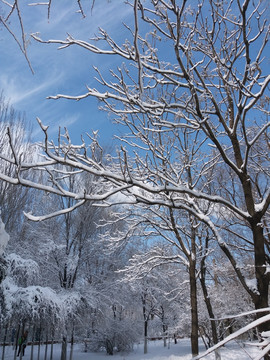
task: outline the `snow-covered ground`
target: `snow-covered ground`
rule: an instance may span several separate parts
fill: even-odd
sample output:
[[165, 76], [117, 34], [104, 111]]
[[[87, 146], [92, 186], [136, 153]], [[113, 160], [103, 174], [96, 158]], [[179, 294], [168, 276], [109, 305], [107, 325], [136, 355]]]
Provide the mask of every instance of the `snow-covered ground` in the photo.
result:
[[[143, 344], [134, 345], [134, 351], [128, 354], [118, 353], [112, 356], [108, 355], [104, 352], [95, 353], [91, 352], [83, 353], [83, 345], [78, 344], [74, 345], [73, 360], [106, 360], [110, 359], [115, 360], [191, 360], [190, 349], [190, 341], [187, 339], [178, 340], [178, 344], [171, 343], [165, 349], [161, 340], [159, 341], [150, 342], [149, 345], [148, 354], [144, 355], [143, 352]], [[242, 347], [237, 343], [233, 343], [221, 349], [221, 356], [222, 360], [250, 360], [256, 358], [257, 349], [249, 346]], [[7, 347], [5, 353], [5, 360], [13, 360], [14, 356], [14, 351], [11, 347]], [[54, 347], [53, 360], [60, 360], [60, 345], [55, 345]], [[31, 348], [28, 346], [25, 353], [24, 360], [29, 360]], [[215, 360], [214, 354], [212, 354], [202, 359], [206, 360]], [[44, 360], [44, 347], [41, 347], [40, 360]], [[37, 359], [37, 350], [36, 348], [34, 354], [34, 359]], [[49, 359], [50, 348], [48, 348], [48, 354], [47, 359]], [[1, 347], [0, 356], [2, 356], [2, 349]], [[67, 359], [69, 360], [69, 348]], [[204, 350], [203, 345], [200, 350]]]

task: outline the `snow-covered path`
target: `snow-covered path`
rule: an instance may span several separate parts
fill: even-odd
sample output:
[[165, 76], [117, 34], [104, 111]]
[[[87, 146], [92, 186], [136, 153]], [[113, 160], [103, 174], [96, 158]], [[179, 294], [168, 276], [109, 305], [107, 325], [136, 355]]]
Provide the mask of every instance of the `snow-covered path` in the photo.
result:
[[[74, 345], [73, 360], [106, 360], [110, 359], [115, 360], [191, 360], [190, 349], [190, 341], [187, 339], [178, 340], [178, 344], [171, 343], [165, 349], [161, 341], [150, 342], [148, 354], [144, 355], [143, 352], [143, 345], [141, 344], [135, 345], [133, 353], [126, 354], [120, 353], [110, 356], [102, 352], [97, 353], [89, 352], [83, 352], [83, 345], [78, 344]], [[257, 352], [255, 348], [248, 347], [242, 348], [237, 344], [235, 343], [221, 350], [222, 360], [250, 360], [255, 358]], [[5, 360], [14, 360], [14, 351], [11, 347], [7, 347], [5, 353]], [[60, 360], [60, 352], [61, 348], [60, 345], [54, 345], [54, 353], [53, 360]], [[29, 360], [31, 348], [28, 346], [25, 353], [24, 360]], [[44, 360], [44, 347], [41, 347], [40, 360]], [[215, 360], [213, 353], [203, 360]], [[37, 360], [37, 353], [35, 352], [34, 360]], [[2, 355], [2, 348], [0, 348], [0, 358]], [[49, 354], [50, 348], [48, 348], [48, 354], [47, 359], [49, 359]], [[202, 346], [201, 351], [205, 350]], [[67, 358], [69, 360], [69, 351]]]

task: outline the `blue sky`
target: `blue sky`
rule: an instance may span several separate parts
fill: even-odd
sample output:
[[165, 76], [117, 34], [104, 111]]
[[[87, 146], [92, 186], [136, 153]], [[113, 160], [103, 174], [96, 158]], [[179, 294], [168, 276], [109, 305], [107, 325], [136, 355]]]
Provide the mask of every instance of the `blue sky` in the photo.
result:
[[[0, 26], [0, 89], [15, 108], [26, 113], [26, 117], [34, 124], [33, 140], [43, 140], [43, 135], [35, 120], [38, 116], [45, 125], [49, 125], [50, 137], [56, 137], [59, 126], [68, 128], [72, 140], [76, 143], [80, 142], [80, 135], [93, 130], [99, 130], [100, 141], [105, 145], [111, 145], [112, 134], [118, 134], [119, 128], [112, 126], [107, 113], [98, 110], [98, 101], [92, 97], [78, 102], [61, 99], [56, 101], [46, 99], [46, 97], [60, 94], [80, 95], [86, 93], [86, 85], [95, 88], [100, 88], [94, 78], [96, 74], [92, 66], [98, 66], [102, 73], [107, 72], [110, 68], [114, 69], [121, 64], [121, 59], [113, 56], [100, 56], [75, 46], [59, 51], [57, 45], [48, 45], [39, 43], [30, 38], [30, 34], [38, 32], [42, 40], [55, 39], [64, 40], [68, 33], [79, 39], [87, 40], [95, 35], [98, 31], [99, 26], [106, 30], [117, 41], [122, 44], [128, 35], [121, 23], [125, 22], [133, 26], [133, 10], [131, 6], [124, 4], [124, 0], [96, 0], [94, 8], [91, 13], [91, 6], [92, 0], [81, 0], [87, 17], [83, 18], [77, 11], [78, 9], [77, 0], [53, 0], [52, 3], [50, 20], [47, 19], [47, 6], [26, 6], [31, 0], [19, 1], [21, 9], [27, 39], [31, 39], [28, 48], [29, 57], [35, 73], [32, 75], [26, 61], [15, 42], [4, 28]], [[10, 25], [13, 31], [20, 37], [19, 27], [15, 16], [12, 16]], [[163, 42], [159, 50], [159, 55], [166, 60], [168, 56]]]
[[[27, 119], [34, 123], [33, 140], [40, 140], [44, 137], [36, 123], [36, 117], [40, 118], [44, 124], [50, 126], [50, 136], [54, 137], [60, 127], [67, 127], [74, 142], [80, 142], [80, 134], [99, 129], [100, 140], [104, 144], [111, 144], [112, 133], [117, 133], [118, 129], [112, 126], [106, 113], [98, 110], [98, 103], [96, 99], [90, 98], [77, 102], [68, 100], [49, 100], [45, 98], [58, 93], [74, 95], [86, 93], [86, 85], [93, 87], [99, 87], [94, 79], [95, 73], [92, 66], [98, 66], [101, 70], [106, 72], [109, 68], [114, 68], [119, 60], [114, 57], [102, 57], [75, 46], [59, 51], [57, 45], [51, 45], [41, 44], [31, 39], [28, 48], [29, 57], [34, 71], [33, 76], [24, 57], [15, 42], [7, 31], [1, 26], [0, 37], [0, 62], [1, 66], [0, 79], [0, 89], [4, 91], [4, 95], [17, 110], [25, 112]], [[21, 2], [21, 9], [24, 22], [24, 29], [28, 39], [31, 33], [39, 32], [39, 36], [44, 40], [53, 39], [65, 39], [68, 33], [79, 39], [87, 40], [97, 34], [99, 26], [106, 30], [116, 39], [122, 43], [126, 35], [120, 22], [132, 23], [132, 8], [121, 1], [115, 1], [99, 0], [95, 2], [95, 7], [91, 13], [91, 1], [84, 1], [85, 5], [86, 19], [77, 12], [78, 8], [76, 0], [58, 0], [52, 2], [51, 15], [50, 20], [47, 19], [47, 6], [27, 6]], [[10, 27], [20, 37], [19, 27], [14, 16], [11, 20]]]

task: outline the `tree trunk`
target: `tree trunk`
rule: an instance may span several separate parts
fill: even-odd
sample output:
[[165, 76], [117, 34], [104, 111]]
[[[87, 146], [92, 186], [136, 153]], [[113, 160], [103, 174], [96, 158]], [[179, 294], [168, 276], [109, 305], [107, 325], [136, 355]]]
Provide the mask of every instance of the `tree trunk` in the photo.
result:
[[163, 344], [165, 348], [167, 345], [168, 331], [168, 327], [166, 323], [165, 322], [165, 313], [164, 308], [165, 307], [161, 306], [161, 318], [162, 322], [163, 336]]
[[[201, 265], [201, 274], [200, 281], [203, 292], [204, 299], [207, 309], [210, 320], [212, 336], [213, 344], [217, 344], [218, 342], [218, 337], [216, 323], [213, 311], [212, 306], [208, 292], [205, 280], [205, 267], [203, 264], [203, 269]], [[217, 360], [221, 360], [221, 358], [219, 350], [215, 350], [215, 359]]]
[[[269, 287], [269, 275], [266, 271], [266, 266], [265, 241], [266, 239], [264, 238], [263, 229], [260, 223], [252, 227], [254, 244], [255, 262], [255, 272], [257, 283], [257, 288], [260, 296], [255, 296], [254, 299], [255, 309], [263, 309], [268, 307]], [[260, 325], [258, 328], [260, 334], [266, 331], [270, 331], [270, 320]], [[265, 315], [269, 314], [269, 310], [268, 312], [261, 312], [256, 314], [257, 318], [259, 318]], [[264, 357], [264, 360], [270, 360], [270, 354], [266, 354]]]
[[192, 356], [194, 356], [198, 355], [199, 351], [198, 338], [198, 315], [197, 298], [197, 294], [196, 273], [196, 261], [191, 259], [190, 264], [189, 272], [190, 282], [190, 289], [191, 311], [191, 344]]
[[[259, 225], [261, 224], [257, 224], [252, 228], [253, 232], [254, 247], [255, 259], [255, 273], [257, 282], [257, 286], [259, 295], [254, 297], [255, 308], [259, 309], [268, 308], [269, 284], [269, 274], [266, 274], [266, 264], [265, 243], [265, 239], [263, 233], [263, 228]], [[266, 331], [270, 331], [270, 322], [266, 322], [259, 327], [259, 332]], [[258, 314], [258, 318], [268, 314], [270, 312], [263, 312]]]
[[[262, 220], [263, 214], [255, 210], [255, 202], [253, 197], [252, 188], [252, 184], [248, 175], [244, 173], [243, 176], [239, 179], [241, 179], [247, 210], [250, 215], [249, 223], [253, 234], [254, 258], [255, 273], [257, 284], [257, 288], [259, 295], [254, 292], [253, 301], [256, 309], [263, 309], [268, 307], [268, 296], [270, 276], [266, 271], [267, 265], [266, 253], [265, 249], [267, 241], [264, 235], [264, 229], [262, 224]], [[266, 322], [258, 327], [260, 333], [264, 331], [270, 331], [270, 322]], [[270, 312], [262, 312], [257, 314], [258, 318], [268, 314]], [[269, 359], [270, 355], [264, 359]], [[237, 154], [240, 153], [240, 149]]]
[[45, 349], [44, 356], [44, 360], [47, 360], [48, 348], [48, 334], [46, 334]]
[[[19, 356], [20, 360], [22, 360], [22, 359], [24, 352], [23, 344], [21, 344], [20, 357]], [[23, 336], [25, 329], [25, 323], [23, 322], [21, 333], [21, 338]]]
[[114, 347], [112, 342], [108, 339], [106, 339], [105, 345], [107, 354], [109, 355], [113, 355]]
[[2, 257], [1, 255], [0, 258], [0, 285], [3, 280], [4, 280], [6, 272], [6, 265], [5, 261]]
[[54, 332], [52, 332], [51, 344], [50, 353], [50, 360], [53, 360], [53, 353], [54, 339]]
[[18, 345], [18, 341], [19, 337], [20, 329], [21, 326], [19, 324], [16, 334], [15, 342], [14, 351], [14, 360], [16, 360], [17, 354]]
[[201, 264], [200, 281], [203, 293], [204, 299], [208, 313], [210, 320], [212, 336], [213, 344], [217, 344], [218, 342], [218, 338], [216, 322], [214, 319], [215, 318], [210, 298], [208, 294], [208, 290], [206, 284], [206, 275], [205, 277], [206, 272], [205, 261], [205, 257], [201, 260]]
[[8, 323], [5, 327], [4, 337], [3, 340], [2, 355], [2, 360], [4, 360], [5, 356], [6, 338], [7, 340]]
[[66, 360], [67, 356], [67, 340], [65, 336], [63, 336], [62, 341], [61, 356], [61, 360]]
[[166, 347], [167, 345], [167, 336], [166, 329], [163, 329], [163, 346]]
[[198, 315], [197, 292], [196, 266], [196, 230], [193, 224], [192, 218], [190, 216], [191, 232], [191, 253], [189, 257], [189, 270], [190, 290], [191, 312], [191, 344], [192, 356], [195, 356], [199, 354], [199, 349], [198, 338], [199, 334]]
[[148, 350], [148, 338], [147, 340], [148, 334], [148, 322], [146, 319], [144, 322], [144, 354], [147, 354]]
[[[247, 292], [251, 296], [255, 309], [258, 310], [268, 308], [268, 303], [269, 279], [270, 281], [269, 273], [266, 273], [267, 263], [266, 255], [265, 250], [265, 246], [266, 240], [263, 233], [263, 229], [260, 222], [259, 223], [260, 218], [256, 220], [256, 214], [249, 219], [250, 227], [252, 231], [253, 235], [254, 251], [254, 262], [255, 274], [257, 285], [257, 289], [255, 290], [248, 287], [243, 276], [239, 270], [236, 261], [226, 246], [219, 244], [221, 248], [230, 261], [235, 270], [236, 274]], [[270, 322], [268, 321], [258, 326], [258, 330], [260, 334], [265, 331], [270, 331]], [[270, 313], [266, 311], [267, 312], [258, 312], [255, 316], [259, 318]], [[264, 360], [270, 360], [270, 355], [265, 355]]]
[[41, 325], [39, 331], [38, 347], [38, 355], [37, 359], [40, 360], [40, 356], [41, 342], [41, 334], [42, 336]]
[[50, 360], [53, 360], [53, 354], [54, 340], [52, 339], [50, 351]]
[[[196, 227], [191, 214], [189, 218], [191, 229], [190, 239], [191, 243], [191, 252], [189, 253], [186, 248], [179, 233], [177, 228], [172, 210], [170, 208], [170, 217], [173, 230], [180, 245], [183, 252], [188, 259], [189, 263], [189, 272], [190, 294], [191, 318], [191, 345], [192, 355], [194, 356], [198, 355], [199, 351], [198, 337], [199, 335], [198, 316], [197, 293], [196, 268]], [[189, 177], [191, 180], [191, 175], [189, 170]]]
[[143, 294], [142, 297], [143, 312], [144, 326], [144, 354], [147, 354], [148, 348], [147, 350], [147, 345], [148, 327], [148, 316], [146, 312], [146, 294]]
[[35, 326], [33, 326], [32, 333], [32, 337], [31, 341], [32, 341], [31, 345], [31, 349], [30, 360], [33, 360], [34, 358], [34, 344], [35, 330]]
[[70, 355], [69, 360], [72, 360], [73, 356], [74, 339], [74, 328], [73, 326], [71, 340]]

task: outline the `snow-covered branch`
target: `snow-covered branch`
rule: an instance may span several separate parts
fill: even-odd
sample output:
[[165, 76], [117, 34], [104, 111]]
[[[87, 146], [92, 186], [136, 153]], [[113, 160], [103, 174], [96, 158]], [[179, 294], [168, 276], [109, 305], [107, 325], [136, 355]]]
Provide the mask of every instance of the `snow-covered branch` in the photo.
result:
[[[258, 326], [259, 325], [267, 322], [270, 321], [270, 315], [268, 314], [252, 322], [234, 333], [228, 336], [217, 344], [210, 348], [206, 351], [198, 356], [197, 355], [194, 359], [198, 360], [204, 357], [218, 349], [223, 346], [230, 341], [231, 341], [239, 337], [251, 329]], [[258, 343], [258, 346], [263, 348], [260, 352], [260, 353], [256, 359], [260, 360], [266, 353], [267, 355], [270, 348], [269, 339], [268, 335], [266, 339], [263, 343]]]

